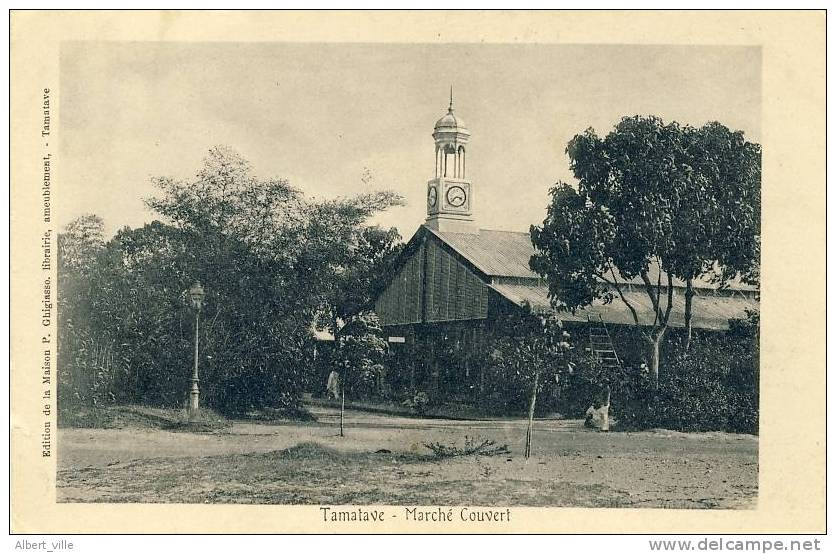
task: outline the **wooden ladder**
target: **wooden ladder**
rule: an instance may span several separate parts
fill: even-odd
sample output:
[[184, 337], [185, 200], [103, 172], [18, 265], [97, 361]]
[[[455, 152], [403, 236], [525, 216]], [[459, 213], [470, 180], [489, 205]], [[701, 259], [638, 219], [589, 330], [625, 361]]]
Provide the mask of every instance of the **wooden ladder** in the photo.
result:
[[592, 314], [587, 314], [590, 344], [589, 349], [592, 358], [597, 360], [606, 368], [620, 368], [621, 364], [620, 360], [616, 352], [609, 332], [600, 314], [597, 314], [597, 321], [593, 320]]

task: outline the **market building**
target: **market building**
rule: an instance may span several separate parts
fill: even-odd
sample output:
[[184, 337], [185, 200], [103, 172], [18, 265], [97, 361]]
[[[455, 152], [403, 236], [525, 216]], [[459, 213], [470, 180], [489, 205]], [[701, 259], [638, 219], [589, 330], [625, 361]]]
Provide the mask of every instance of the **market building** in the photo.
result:
[[[451, 99], [449, 110], [434, 126], [435, 156], [434, 176], [427, 184], [427, 218], [409, 241], [399, 258], [394, 277], [376, 300], [375, 307], [396, 358], [395, 375], [389, 375], [403, 387], [466, 402], [475, 401], [484, 388], [483, 362], [497, 318], [527, 304], [535, 311], [551, 311], [547, 283], [528, 266], [534, 250], [529, 233], [477, 228], [473, 218], [473, 198], [479, 188], [468, 179], [466, 156], [471, 134], [461, 118], [455, 113]], [[757, 309], [758, 297], [756, 287], [738, 282], [725, 289], [703, 281], [698, 283], [693, 305], [695, 331], [723, 331], [728, 329], [730, 319], [745, 319], [747, 309]], [[630, 311], [624, 303], [617, 299], [607, 304], [599, 301], [574, 313], [561, 313], [562, 320], [583, 338], [588, 336], [590, 353], [603, 347], [595, 344], [596, 327], [612, 337], [612, 350], [625, 352], [636, 346], [626, 343], [634, 324]], [[636, 309], [642, 324], [653, 325], [654, 310], [640, 280], [622, 282], [624, 294]], [[675, 279], [670, 326], [684, 327], [684, 283]]]

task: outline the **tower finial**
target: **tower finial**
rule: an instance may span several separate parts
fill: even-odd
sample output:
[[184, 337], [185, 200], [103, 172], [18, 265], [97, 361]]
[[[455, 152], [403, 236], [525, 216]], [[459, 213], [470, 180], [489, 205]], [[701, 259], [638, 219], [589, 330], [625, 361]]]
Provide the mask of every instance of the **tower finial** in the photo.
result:
[[450, 102], [448, 110], [449, 112], [453, 112], [453, 87], [451, 83], [450, 90]]

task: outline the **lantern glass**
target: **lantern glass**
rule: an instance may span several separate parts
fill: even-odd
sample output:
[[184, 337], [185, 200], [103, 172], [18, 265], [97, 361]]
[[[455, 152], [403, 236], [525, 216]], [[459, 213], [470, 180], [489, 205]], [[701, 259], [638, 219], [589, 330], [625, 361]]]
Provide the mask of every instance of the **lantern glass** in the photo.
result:
[[202, 306], [202, 302], [205, 295], [205, 292], [199, 281], [197, 282], [189, 289], [189, 294], [193, 307], [198, 309]]

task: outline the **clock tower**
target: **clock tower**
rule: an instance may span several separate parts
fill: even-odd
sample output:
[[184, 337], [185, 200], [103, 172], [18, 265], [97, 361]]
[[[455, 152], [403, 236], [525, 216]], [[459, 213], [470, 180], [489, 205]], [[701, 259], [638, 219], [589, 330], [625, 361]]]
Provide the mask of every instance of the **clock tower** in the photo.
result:
[[473, 204], [471, 183], [466, 177], [466, 149], [470, 134], [462, 119], [454, 114], [452, 91], [451, 87], [449, 108], [446, 114], [436, 122], [432, 136], [435, 142], [435, 177], [427, 183], [427, 214], [426, 225], [432, 229], [442, 231], [468, 233], [479, 233], [473, 223], [472, 212]]

